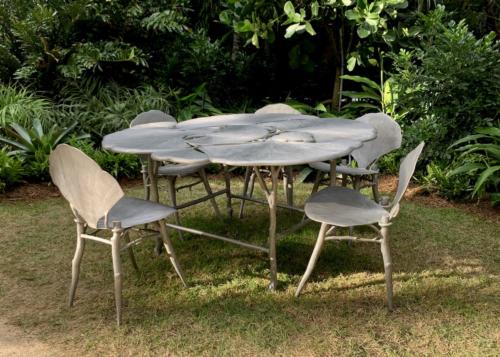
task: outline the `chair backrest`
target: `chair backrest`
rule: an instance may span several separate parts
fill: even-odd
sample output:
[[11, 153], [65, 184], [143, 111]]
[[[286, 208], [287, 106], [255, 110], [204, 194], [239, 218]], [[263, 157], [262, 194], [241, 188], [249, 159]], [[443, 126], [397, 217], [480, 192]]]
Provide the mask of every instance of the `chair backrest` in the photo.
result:
[[159, 110], [151, 110], [149, 111], [143, 112], [137, 115], [130, 123], [130, 127], [145, 124], [161, 122], [176, 122], [176, 119], [174, 117]]
[[259, 109], [254, 113], [257, 114], [270, 114], [274, 113], [293, 114], [301, 114], [301, 112], [286, 104], [282, 103], [276, 103], [274, 104], [270, 104], [263, 107]]
[[96, 228], [98, 222], [103, 216], [106, 222], [107, 213], [124, 194], [118, 182], [108, 173], [102, 170], [98, 164], [81, 151], [73, 147], [66, 144], [59, 144], [49, 157], [50, 173], [53, 182], [59, 189], [64, 197], [70, 204], [72, 208], [92, 228]]
[[373, 140], [364, 143], [362, 147], [353, 151], [351, 155], [356, 161], [359, 168], [366, 168], [382, 156], [400, 147], [401, 145], [402, 137], [401, 128], [394, 119], [383, 113], [368, 113], [355, 120], [372, 125], [377, 131], [377, 137]]
[[397, 207], [405, 192], [407, 188], [415, 170], [416, 164], [425, 144], [423, 141], [418, 146], [409, 153], [402, 161], [400, 165], [399, 174], [399, 178], [397, 190], [396, 194], [393, 200], [392, 205], [393, 209], [398, 209]]

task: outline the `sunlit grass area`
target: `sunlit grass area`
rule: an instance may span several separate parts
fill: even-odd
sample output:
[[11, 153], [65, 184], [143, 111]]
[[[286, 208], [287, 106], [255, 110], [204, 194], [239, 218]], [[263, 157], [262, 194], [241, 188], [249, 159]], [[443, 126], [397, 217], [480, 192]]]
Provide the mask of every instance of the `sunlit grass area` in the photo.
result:
[[[135, 249], [140, 272], [136, 275], [126, 253], [122, 255], [125, 270], [124, 293], [125, 304], [123, 325], [116, 328], [110, 248], [87, 242], [75, 306], [68, 309], [67, 298], [75, 240], [75, 228], [69, 208], [61, 197], [30, 202], [0, 202], [0, 313], [8, 323], [18, 326], [48, 342], [73, 354], [124, 355], [295, 355], [446, 355], [480, 356], [497, 355], [500, 336], [499, 280], [500, 260], [500, 225], [454, 208], [431, 208], [404, 201], [400, 215], [391, 228], [392, 249], [395, 272], [395, 309], [391, 314], [386, 310], [382, 260], [377, 246], [366, 244], [328, 243], [308, 284], [299, 300], [292, 295], [309, 259], [319, 226], [313, 223], [281, 240], [278, 247], [279, 288], [277, 292], [268, 292], [268, 263], [265, 256], [257, 252], [218, 241], [186, 234], [183, 241], [172, 231], [176, 251], [191, 286], [184, 289], [165, 256], [158, 257], [153, 253], [154, 241], [144, 243]], [[184, 225], [264, 245], [267, 239], [268, 217], [266, 206], [247, 203], [244, 219], [222, 220], [215, 218], [210, 205], [206, 204], [182, 211], [181, 218]], [[301, 214], [279, 210], [278, 227], [283, 230], [301, 219]], [[296, 188], [297, 201], [302, 203], [312, 187], [304, 183]], [[199, 188], [180, 192], [180, 200], [202, 193]], [[141, 197], [143, 191], [139, 187], [128, 190], [128, 194]], [[234, 189], [239, 191], [242, 183], [235, 179]], [[217, 200], [225, 213], [225, 198]], [[222, 188], [222, 181], [214, 181], [213, 188]], [[371, 232], [361, 230], [358, 234], [369, 237]], [[235, 212], [240, 202], [235, 200]]]

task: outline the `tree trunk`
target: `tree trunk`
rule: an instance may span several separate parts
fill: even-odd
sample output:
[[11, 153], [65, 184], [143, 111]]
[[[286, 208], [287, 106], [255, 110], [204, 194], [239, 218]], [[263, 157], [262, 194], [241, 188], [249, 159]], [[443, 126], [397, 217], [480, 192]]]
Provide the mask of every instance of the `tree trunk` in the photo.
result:
[[336, 108], [337, 110], [339, 107], [340, 102], [341, 86], [341, 80], [340, 76], [341, 76], [342, 69], [340, 66], [336, 66], [335, 70], [335, 74], [333, 90], [332, 97], [332, 108]]

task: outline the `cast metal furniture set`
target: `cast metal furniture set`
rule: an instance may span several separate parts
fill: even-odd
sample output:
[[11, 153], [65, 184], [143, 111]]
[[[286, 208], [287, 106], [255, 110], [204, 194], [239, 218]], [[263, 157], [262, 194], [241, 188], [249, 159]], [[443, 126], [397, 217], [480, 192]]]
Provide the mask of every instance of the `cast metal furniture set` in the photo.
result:
[[[194, 119], [179, 123], [172, 117], [159, 111], [141, 113], [131, 123], [130, 128], [105, 136], [102, 143], [104, 148], [114, 152], [133, 154], [141, 156], [145, 199], [126, 197], [115, 179], [79, 150], [67, 145], [59, 145], [50, 156], [50, 172], [53, 181], [70, 204], [77, 228], [77, 245], [72, 264], [72, 279], [68, 304], [73, 304], [85, 242], [91, 240], [111, 246], [114, 276], [117, 323], [121, 324], [122, 308], [122, 272], [120, 251], [128, 250], [134, 268], [138, 268], [131, 248], [144, 239], [152, 236], [157, 238], [156, 252], [160, 253], [163, 248], [183, 284], [187, 284], [166, 227], [221, 240], [266, 253], [269, 257], [271, 291], [277, 287], [276, 212], [278, 207], [304, 212], [306, 217], [287, 232], [300, 228], [310, 220], [321, 223], [319, 234], [308, 265], [296, 291], [298, 297], [312, 272], [325, 240], [342, 240], [380, 244], [384, 265], [388, 307], [392, 310], [392, 264], [389, 247], [388, 228], [399, 211], [399, 203], [408, 185], [423, 147], [423, 142], [402, 160], [397, 193], [390, 205], [386, 199], [379, 204], [377, 158], [401, 146], [401, 132], [398, 125], [384, 113], [368, 114], [356, 120], [336, 119], [322, 119], [301, 114], [283, 104], [274, 104], [253, 114], [232, 114]], [[177, 210], [205, 201], [210, 200], [216, 214], [221, 216], [214, 197], [225, 194], [228, 214], [232, 217], [232, 198], [241, 200], [240, 217], [243, 213], [243, 202], [250, 201], [268, 204], [270, 219], [267, 246], [260, 246], [232, 238], [181, 226]], [[313, 193], [303, 208], [293, 206], [293, 191], [292, 166], [309, 165], [317, 170]], [[176, 183], [177, 176], [198, 175], [207, 192], [206, 196], [181, 204], [176, 203]], [[204, 169], [210, 163], [220, 164], [224, 167], [225, 189], [212, 193]], [[243, 193], [239, 195], [232, 192], [229, 171], [229, 167], [246, 167]], [[352, 235], [352, 228], [347, 236], [334, 235], [337, 228], [367, 225], [375, 231], [376, 238], [360, 238]], [[167, 178], [171, 202], [171, 207], [159, 204], [158, 179], [161, 175]], [[277, 191], [280, 171], [283, 175], [287, 205], [278, 203]], [[358, 167], [337, 165], [337, 159], [350, 155], [358, 162]], [[254, 181], [257, 181], [267, 200], [262, 202], [252, 196]], [[372, 187], [375, 201], [360, 193], [363, 182]], [[151, 233], [131, 241], [128, 232], [139, 229]], [[316, 193], [326, 174], [329, 174], [329, 187]], [[113, 232], [110, 239], [98, 237], [97, 232], [106, 230]], [[342, 186], [336, 186], [337, 173], [342, 173]], [[176, 225], [165, 220], [172, 215], [176, 218]], [[349, 176], [354, 189], [345, 188]], [[270, 176], [270, 180], [265, 180], [266, 171]]]

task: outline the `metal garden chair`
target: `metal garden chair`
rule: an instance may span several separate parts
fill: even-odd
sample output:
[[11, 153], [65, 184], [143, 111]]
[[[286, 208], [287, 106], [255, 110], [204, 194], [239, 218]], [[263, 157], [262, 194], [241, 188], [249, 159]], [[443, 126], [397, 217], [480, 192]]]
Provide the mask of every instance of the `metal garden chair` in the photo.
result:
[[[185, 208], [205, 200], [209, 199], [217, 216], [221, 216], [219, 209], [212, 192], [205, 170], [208, 164], [181, 164], [165, 163], [158, 167], [158, 176], [166, 178], [172, 208], [179, 209]], [[153, 110], [139, 114], [130, 124], [130, 127], [147, 124], [166, 122], [176, 122], [175, 118], [159, 110]], [[190, 188], [202, 182], [208, 195], [203, 198], [181, 204], [177, 204], [177, 192], [184, 188]], [[146, 200], [150, 200], [150, 192], [151, 184], [148, 176], [147, 163], [146, 159], [142, 157], [142, 167], [141, 172], [142, 174]], [[177, 177], [198, 176], [200, 180], [184, 186], [176, 187]], [[175, 211], [175, 217], [177, 225], [180, 225], [179, 211]], [[179, 234], [182, 238], [182, 234], [179, 230]]]
[[[114, 275], [114, 283], [117, 323], [121, 324], [122, 310], [122, 267], [120, 253], [124, 250], [128, 250], [133, 266], [137, 269], [132, 247], [141, 241], [145, 237], [130, 241], [128, 234], [129, 230], [136, 226], [156, 222], [166, 251], [175, 270], [181, 279], [182, 283], [186, 286], [186, 280], [177, 259], [165, 226], [165, 219], [175, 213], [175, 209], [153, 202], [125, 196], [118, 182], [109, 174], [101, 169], [98, 164], [79, 150], [66, 144], [60, 144], [51, 154], [49, 159], [50, 167], [50, 174], [54, 183], [68, 202], [74, 215], [77, 229], [77, 241], [75, 254], [72, 263], [72, 278], [69, 296], [69, 306], [72, 307], [79, 278], [80, 267], [86, 240], [90, 240], [111, 246], [111, 251]], [[112, 237], [108, 239], [95, 236], [98, 231], [112, 231]], [[87, 234], [87, 227], [95, 230], [91, 234]]]
[[[295, 114], [301, 114], [301, 112], [286, 104], [282, 103], [273, 103], [265, 106], [257, 110], [254, 114], [270, 114], [274, 113]], [[293, 186], [292, 167], [285, 167], [282, 172], [285, 197], [288, 205], [293, 206]], [[243, 196], [252, 198], [255, 184], [256, 174], [251, 167], [247, 167], [245, 173], [243, 190], [242, 195]], [[243, 217], [244, 208], [245, 204], [245, 200], [241, 200], [239, 214], [239, 218]]]
[[[337, 166], [336, 173], [342, 175], [342, 185], [345, 186], [347, 182], [347, 177], [351, 178], [354, 189], [359, 190], [364, 187], [371, 186], [375, 201], [379, 203], [380, 197], [378, 186], [378, 173], [377, 162], [380, 157], [400, 147], [402, 138], [401, 129], [394, 119], [383, 113], [368, 113], [355, 120], [358, 120], [370, 124], [376, 128], [377, 132], [377, 138], [371, 141], [365, 142], [362, 147], [353, 151], [350, 156], [357, 162], [357, 167], [352, 167], [346, 164]], [[317, 171], [312, 193], [316, 193], [325, 175], [330, 172], [330, 164], [323, 162], [318, 162], [308, 165]]]
[[[344, 187], [334, 186], [325, 189], [311, 196], [305, 204], [305, 213], [310, 219], [322, 223], [316, 243], [305, 272], [299, 284], [295, 295], [298, 297], [314, 268], [325, 241], [333, 240], [340, 241], [367, 242], [380, 244], [384, 265], [388, 307], [391, 311], [393, 306], [392, 261], [390, 253], [388, 227], [399, 212], [401, 200], [413, 174], [418, 159], [424, 146], [423, 141], [404, 158], [400, 166], [397, 192], [391, 204], [386, 207], [380, 205], [358, 191]], [[360, 238], [353, 236], [335, 236], [336, 227], [349, 227], [366, 225], [372, 228], [378, 235], [373, 238]], [[374, 225], [378, 223], [379, 229]]]

